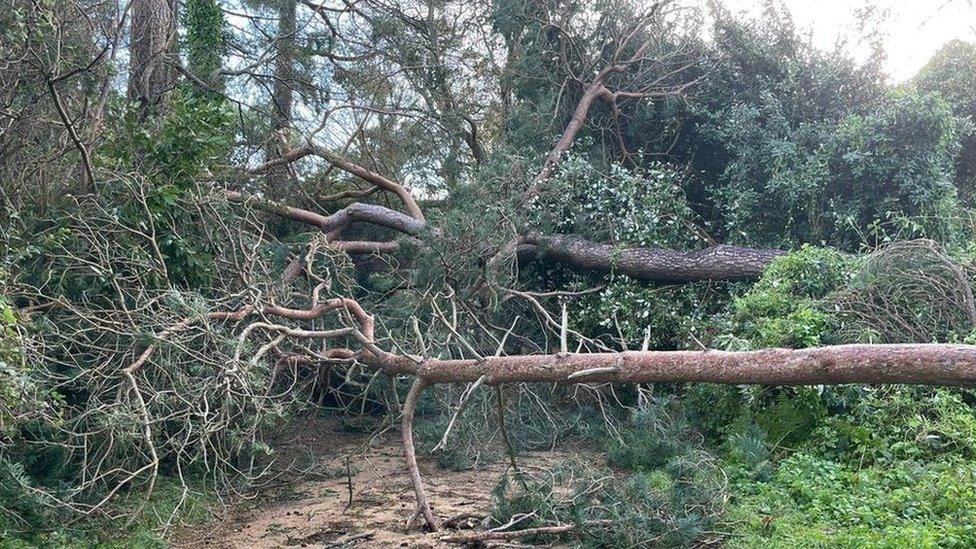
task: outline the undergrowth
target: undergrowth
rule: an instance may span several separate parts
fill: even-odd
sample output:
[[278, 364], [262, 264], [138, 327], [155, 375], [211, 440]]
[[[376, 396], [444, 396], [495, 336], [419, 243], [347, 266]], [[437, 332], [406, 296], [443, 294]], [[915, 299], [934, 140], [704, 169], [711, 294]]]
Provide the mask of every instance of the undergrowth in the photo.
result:
[[76, 549], [97, 547], [101, 549], [164, 549], [169, 546], [166, 535], [171, 532], [173, 526], [188, 526], [205, 522], [210, 516], [209, 509], [216, 502], [203, 485], [197, 490], [193, 481], [187, 483], [191, 488], [185, 490], [177, 478], [161, 477], [150, 499], [146, 500], [143, 494], [135, 493], [120, 499], [115, 518], [103, 517], [93, 522], [63, 522], [53, 529], [39, 529], [28, 535], [4, 534], [0, 521], [0, 549], [24, 549], [40, 547], [56, 549]]

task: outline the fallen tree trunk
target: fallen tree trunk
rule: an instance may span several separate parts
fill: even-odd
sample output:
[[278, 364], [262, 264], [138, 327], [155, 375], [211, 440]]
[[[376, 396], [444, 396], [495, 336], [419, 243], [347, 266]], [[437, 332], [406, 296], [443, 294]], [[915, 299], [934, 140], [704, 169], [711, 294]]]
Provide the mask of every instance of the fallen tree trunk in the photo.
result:
[[260, 210], [302, 223], [314, 226], [327, 233], [336, 233], [356, 222], [370, 223], [389, 228], [404, 234], [413, 236], [418, 234], [425, 228], [425, 222], [380, 205], [356, 202], [327, 216], [308, 210], [289, 206], [258, 197], [245, 195], [234, 191], [228, 191], [225, 195], [229, 201], [248, 205]]
[[781, 250], [749, 248], [725, 245], [718, 245], [694, 251], [635, 247], [619, 247], [608, 244], [598, 243], [567, 235], [544, 235], [533, 233], [523, 238], [518, 250], [520, 258], [535, 258], [564, 263], [580, 269], [603, 272], [611, 271], [642, 280], [664, 282], [691, 282], [703, 280], [742, 280], [759, 278], [767, 266], [776, 258], [787, 253]]
[[527, 382], [568, 383], [608, 382], [621, 383], [692, 382], [756, 385], [897, 384], [976, 387], [976, 346], [943, 344], [896, 344], [882, 345], [854, 344], [803, 349], [772, 349], [739, 352], [719, 351], [633, 351], [614, 353], [531, 355], [515, 355], [462, 360], [425, 359], [389, 354], [366, 357], [370, 364], [389, 373], [413, 375], [422, 378], [428, 385], [473, 382], [484, 376], [486, 385]]
[[[391, 376], [406, 375], [415, 379], [401, 412], [405, 459], [418, 503], [414, 518], [422, 518], [433, 531], [439, 528], [438, 518], [432, 513], [417, 463], [412, 434], [416, 406], [424, 389], [432, 385], [470, 383], [493, 386], [509, 383], [621, 383], [688, 382], [780, 386], [846, 384], [910, 384], [936, 386], [976, 387], [976, 346], [948, 344], [854, 344], [801, 349], [771, 349], [737, 352], [711, 350], [697, 351], [631, 351], [581, 354], [573, 353], [479, 357], [472, 359], [439, 359], [391, 353], [378, 347], [372, 317], [352, 298], [319, 299], [319, 293], [328, 285], [323, 282], [313, 289], [308, 309], [296, 309], [275, 305], [248, 304], [236, 311], [218, 312], [182, 320], [156, 335], [161, 341], [205, 321], [237, 322], [255, 313], [298, 321], [317, 319], [330, 312], [339, 312], [343, 328], [325, 331], [299, 330], [261, 320], [250, 324], [240, 333], [238, 350], [254, 329], [274, 330], [283, 337], [348, 339], [359, 343], [360, 351], [333, 347], [326, 356], [310, 356], [310, 361], [358, 360], [373, 369]], [[123, 372], [137, 391], [134, 373], [154, 354], [154, 342]], [[254, 360], [279, 342], [280, 338], [262, 347]], [[152, 433], [146, 430], [145, 438], [151, 446]]]
[[462, 360], [426, 359], [374, 351], [362, 354], [365, 362], [390, 374], [404, 374], [416, 377], [409, 396], [410, 406], [404, 406], [402, 419], [406, 463], [414, 486], [418, 507], [413, 516], [424, 517], [430, 530], [439, 530], [439, 522], [432, 513], [418, 468], [412, 438], [413, 414], [421, 391], [429, 385], [480, 381], [488, 385], [528, 382], [565, 383], [611, 382], [615, 383], [700, 382], [780, 386], [785, 385], [868, 384], [909, 384], [969, 387], [976, 386], [976, 346], [939, 344], [912, 344], [870, 345], [857, 344], [803, 349], [770, 349], [746, 352], [704, 351], [649, 351], [587, 354], [519, 355]]
[[711, 350], [705, 351], [633, 351], [614, 353], [531, 355], [515, 355], [462, 360], [423, 359], [386, 353], [365, 358], [368, 363], [389, 373], [413, 375], [422, 378], [427, 385], [474, 382], [484, 376], [486, 385], [527, 382], [566, 383], [608, 382], [619, 383], [695, 382], [754, 385], [899, 384], [976, 387], [976, 346], [943, 344], [895, 344], [883, 345], [853, 344], [802, 349], [771, 349], [737, 352]]

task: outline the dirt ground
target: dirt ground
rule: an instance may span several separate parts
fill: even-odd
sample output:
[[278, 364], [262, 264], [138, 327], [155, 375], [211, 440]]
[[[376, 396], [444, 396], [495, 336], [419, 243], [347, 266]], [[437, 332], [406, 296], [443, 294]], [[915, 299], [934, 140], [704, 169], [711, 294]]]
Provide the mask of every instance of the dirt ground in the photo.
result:
[[[478, 470], [457, 472], [438, 468], [431, 457], [421, 454], [418, 458], [434, 513], [447, 527], [441, 533], [425, 533], [416, 527], [407, 533], [405, 526], [414, 509], [414, 494], [403, 464], [403, 456], [398, 433], [389, 433], [370, 442], [363, 436], [339, 432], [332, 423], [320, 420], [308, 420], [290, 435], [288, 446], [291, 452], [304, 453], [307, 472], [298, 480], [267, 489], [251, 500], [232, 505], [207, 524], [178, 532], [171, 543], [175, 548], [370, 547], [408, 547], [415, 548], [458, 547], [440, 539], [449, 534], [479, 531], [481, 518], [487, 516], [491, 508], [491, 491], [506, 472], [504, 460]], [[575, 455], [567, 450], [523, 456], [519, 466], [528, 471], [546, 468]], [[352, 500], [349, 504], [349, 480], [352, 484]]]

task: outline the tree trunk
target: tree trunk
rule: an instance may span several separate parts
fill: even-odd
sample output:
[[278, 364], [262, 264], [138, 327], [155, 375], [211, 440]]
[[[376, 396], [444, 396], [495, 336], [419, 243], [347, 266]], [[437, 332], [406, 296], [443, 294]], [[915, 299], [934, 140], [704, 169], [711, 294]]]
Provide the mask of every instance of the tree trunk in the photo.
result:
[[507, 383], [608, 383], [696, 382], [778, 386], [843, 384], [908, 384], [969, 387], [976, 387], [976, 346], [935, 344], [898, 344], [894, 345], [848, 345], [802, 349], [770, 349], [748, 352], [700, 351], [646, 351], [590, 354], [520, 355], [461, 360], [446, 360], [395, 355], [372, 349], [362, 355], [366, 363], [391, 375], [402, 374], [415, 376], [415, 380], [403, 412], [403, 436], [407, 466], [417, 497], [417, 509], [413, 516], [423, 516], [431, 530], [437, 531], [440, 525], [432, 513], [415, 458], [412, 436], [413, 418], [417, 398], [423, 388], [430, 385], [478, 382], [496, 386]]
[[133, 0], [131, 11], [130, 50], [129, 76], [127, 94], [129, 101], [140, 104], [141, 116], [145, 117], [151, 109], [157, 108], [162, 102], [164, 93], [174, 87], [177, 77], [176, 60], [176, 13], [177, 5], [175, 0]]
[[[278, 34], [276, 41], [276, 56], [273, 77], [271, 134], [268, 139], [266, 155], [269, 160], [279, 157], [287, 147], [287, 131], [292, 121], [293, 98], [296, 21], [296, 0], [280, 0], [279, 11]], [[284, 198], [290, 191], [288, 165], [275, 165], [268, 170], [267, 185], [267, 195], [276, 199]]]
[[866, 345], [858, 344], [801, 349], [771, 349], [743, 352], [709, 351], [639, 351], [612, 353], [535, 355], [518, 355], [466, 360], [419, 359], [393, 354], [368, 354], [365, 359], [371, 366], [383, 369], [386, 373], [412, 375], [422, 378], [425, 384], [463, 383], [476, 381], [483, 376], [487, 385], [528, 382], [565, 383], [609, 382], [620, 383], [691, 382], [779, 386], [842, 384], [908, 384], [969, 387], [976, 386], [976, 346], [941, 344], [912, 344]]
[[718, 245], [695, 251], [684, 251], [638, 247], [622, 248], [607, 244], [591, 242], [574, 236], [562, 235], [547, 236], [533, 233], [524, 238], [518, 251], [521, 258], [536, 258], [565, 263], [579, 269], [606, 272], [612, 271], [642, 280], [665, 282], [688, 282], [704, 280], [736, 280], [760, 278], [765, 268], [776, 258], [786, 253], [780, 250], [747, 248], [724, 245]]

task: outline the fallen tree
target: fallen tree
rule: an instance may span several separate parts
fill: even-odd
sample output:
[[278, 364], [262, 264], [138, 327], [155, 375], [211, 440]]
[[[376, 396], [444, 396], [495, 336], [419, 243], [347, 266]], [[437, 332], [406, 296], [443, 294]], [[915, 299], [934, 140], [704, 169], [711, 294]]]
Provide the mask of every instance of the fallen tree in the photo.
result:
[[402, 374], [414, 376], [415, 380], [402, 409], [401, 424], [406, 463], [414, 488], [418, 506], [414, 518], [423, 516], [429, 528], [436, 531], [441, 527], [430, 507], [417, 463], [413, 440], [413, 424], [417, 403], [424, 389], [432, 385], [471, 382], [489, 385], [530, 382], [562, 383], [596, 383], [701, 382], [746, 385], [914, 384], [969, 387], [976, 386], [976, 346], [937, 344], [893, 344], [889, 345], [847, 345], [802, 349], [770, 349], [746, 352], [702, 351], [646, 351], [582, 354], [521, 355], [462, 360], [447, 360], [380, 353], [367, 353], [362, 356], [365, 362], [391, 375]]
[[626, 351], [611, 353], [561, 353], [546, 355], [516, 355], [460, 360], [442, 360], [384, 353], [363, 355], [367, 364], [391, 374], [412, 375], [429, 384], [476, 382], [483, 377], [486, 385], [529, 382], [562, 383], [629, 383], [690, 382], [778, 386], [845, 384], [910, 384], [969, 387], [976, 386], [976, 346], [943, 344], [852, 344], [801, 349], [769, 349], [754, 351]]
[[[415, 518], [422, 517], [431, 530], [441, 528], [430, 507], [417, 463], [413, 435], [413, 424], [417, 405], [424, 390], [432, 385], [471, 383], [492, 386], [520, 383], [550, 383], [561, 384], [606, 383], [633, 384], [664, 382], [690, 382], [776, 386], [849, 384], [911, 384], [966, 387], [976, 386], [976, 346], [945, 344], [858, 344], [796, 349], [770, 349], [736, 352], [712, 350], [690, 351], [631, 351], [592, 353], [566, 353], [502, 356], [504, 337], [496, 357], [477, 356], [469, 359], [441, 359], [428, 356], [391, 353], [378, 347], [374, 330], [375, 322], [355, 300], [344, 298], [320, 300], [319, 294], [325, 288], [322, 283], [313, 290], [308, 310], [251, 304], [231, 313], [207, 313], [207, 320], [239, 322], [254, 314], [296, 321], [309, 321], [335, 310], [344, 329], [312, 332], [255, 320], [240, 332], [241, 345], [257, 329], [278, 332], [278, 337], [258, 351], [259, 355], [275, 350], [285, 338], [342, 339], [357, 343], [361, 350], [333, 348], [329, 356], [307, 357], [309, 363], [356, 359], [367, 367], [390, 376], [406, 375], [415, 379], [400, 412], [405, 461], [418, 500]], [[156, 336], [159, 340], [190, 329], [200, 321], [188, 318]], [[155, 344], [147, 348], [125, 372], [130, 373], [139, 368], [152, 354]]]
[[[426, 356], [392, 353], [378, 347], [374, 330], [375, 322], [356, 301], [346, 298], [320, 300], [321, 284], [312, 291], [309, 309], [248, 305], [234, 312], [212, 312], [199, 319], [189, 318], [156, 335], [158, 341], [191, 329], [204, 320], [238, 323], [253, 315], [297, 321], [315, 320], [334, 310], [344, 328], [324, 331], [303, 330], [257, 320], [242, 328], [239, 338], [241, 347], [251, 333], [261, 329], [279, 334], [257, 352], [260, 356], [274, 350], [287, 338], [310, 339], [345, 339], [358, 345], [362, 350], [334, 348], [326, 355], [286, 358], [312, 364], [354, 360], [373, 370], [391, 376], [408, 376], [415, 379], [400, 411], [405, 463], [416, 494], [417, 508], [412, 521], [422, 516], [429, 529], [437, 531], [441, 525], [431, 509], [417, 463], [412, 428], [419, 399], [426, 388], [440, 384], [467, 384], [494, 386], [521, 383], [585, 384], [592, 383], [637, 384], [663, 382], [681, 382], [776, 386], [853, 384], [909, 384], [966, 387], [976, 386], [976, 346], [945, 344], [856, 344], [797, 349], [768, 349], [753, 351], [636, 351], [495, 356], [466, 359], [442, 359]], [[149, 359], [156, 347], [153, 343], [125, 370], [138, 393], [133, 373]], [[153, 436], [146, 432], [145, 439], [149, 445]]]
[[[702, 280], [738, 280], [758, 278], [766, 267], [784, 251], [723, 245], [716, 245], [693, 251], [628, 246], [594, 242], [570, 235], [546, 235], [529, 231], [490, 253], [486, 259], [490, 265], [511, 257], [523, 261], [546, 260], [589, 271], [621, 273], [640, 280], [662, 282], [692, 282]], [[554, 143], [538, 171], [515, 204], [515, 210], [521, 214], [539, 196], [582, 130], [595, 103], [600, 99], [609, 105], [617, 123], [616, 132], [619, 138], [619, 101], [679, 95], [695, 80], [675, 85], [670, 79], [689, 70], [696, 62], [678, 51], [658, 58], [659, 52], [653, 52], [652, 42], [638, 31], [661, 16], [670, 1], [651, 3], [620, 37], [607, 58], [597, 57], [591, 61], [592, 74], [577, 74], [572, 77], [582, 87], [582, 93], [558, 140]], [[308, 142], [301, 146], [282, 150], [280, 156], [244, 170], [249, 175], [263, 175], [276, 168], [309, 157], [316, 157], [370, 185], [368, 190], [337, 195], [363, 198], [381, 190], [395, 196], [404, 212], [378, 205], [354, 202], [327, 216], [236, 192], [227, 192], [226, 198], [299, 222], [318, 227], [326, 235], [330, 247], [352, 254], [396, 253], [402, 249], [398, 241], [350, 241], [342, 239], [343, 229], [356, 222], [367, 223], [393, 230], [421, 244], [425, 234], [437, 235], [441, 229], [429, 226], [419, 203], [408, 187], [361, 165], [319, 144]], [[663, 75], [654, 76], [649, 66], [668, 66]], [[294, 264], [288, 271], [295, 272]]]
[[725, 245], [717, 245], [693, 251], [638, 247], [623, 247], [594, 242], [570, 235], [545, 235], [531, 233], [520, 240], [518, 251], [520, 258], [538, 258], [561, 263], [583, 270], [620, 273], [640, 280], [664, 282], [692, 282], [702, 280], [738, 280], [758, 278], [772, 261], [786, 252], [780, 250], [751, 248]]
[[[410, 523], [421, 516], [432, 531], [441, 527], [431, 508], [417, 463], [413, 435], [414, 418], [423, 390], [437, 384], [471, 384], [470, 392], [480, 387], [522, 383], [582, 384], [597, 383], [632, 384], [664, 382], [720, 383], [742, 385], [915, 384], [976, 387], [976, 347], [960, 345], [849, 345], [800, 349], [768, 349], [748, 352], [702, 351], [632, 351], [589, 353], [566, 353], [567, 323], [564, 308], [560, 353], [502, 355], [504, 337], [495, 356], [483, 357], [457, 332], [456, 309], [453, 323], [442, 318], [458, 346], [460, 356], [475, 356], [467, 359], [447, 359], [408, 354], [397, 344], [395, 353], [382, 350], [372, 331], [373, 321], [358, 305], [352, 309], [362, 314], [349, 315], [346, 301], [328, 311], [348, 311], [342, 321], [354, 331], [319, 332], [321, 338], [350, 339], [363, 349], [330, 349], [329, 356], [287, 355], [287, 359], [310, 364], [353, 360], [385, 375], [413, 377], [412, 386], [400, 409], [405, 462], [415, 491], [417, 507]], [[784, 251], [720, 245], [692, 251], [628, 246], [590, 241], [576, 236], [529, 231], [515, 223], [515, 233], [520, 235], [472, 260], [487, 261], [490, 269], [502, 260], [550, 261], [581, 270], [620, 273], [640, 280], [673, 283], [706, 280], [740, 280], [757, 278]], [[226, 198], [315, 227], [325, 235], [326, 246], [349, 253], [392, 253], [401, 250], [398, 240], [380, 241], [343, 240], [343, 231], [354, 223], [367, 223], [403, 235], [424, 246], [442, 230], [430, 225], [408, 188], [321, 146], [309, 142], [248, 171], [252, 176], [266, 173], [273, 167], [313, 156], [368, 183], [372, 188], [341, 196], [365, 197], [382, 190], [397, 197], [403, 212], [377, 204], [351, 203], [328, 215], [275, 203], [236, 192], [227, 193]], [[592, 77], [576, 77], [583, 91], [569, 121], [513, 209], [521, 214], [541, 193], [581, 131], [593, 106], [600, 100], [606, 103], [617, 120], [620, 101], [679, 93], [682, 87], [666, 86], [661, 78], [630, 89], [619, 77], [649, 62], [648, 43], [631, 46], [636, 30], [622, 40], [605, 65], [592, 65]], [[297, 311], [255, 306], [250, 310], [295, 321], [314, 317]], [[279, 330], [273, 348], [286, 337], [314, 337], [311, 333]], [[299, 257], [292, 266], [310, 264]], [[674, 71], [681, 72], [689, 66], [678, 64]], [[652, 19], [658, 5], [645, 16]]]
[[[691, 282], [703, 280], [726, 281], [756, 279], [775, 258], [785, 254], [782, 250], [741, 247], [720, 244], [693, 251], [614, 245], [594, 242], [571, 235], [544, 235], [535, 231], [511, 241], [507, 247], [516, 252], [519, 261], [546, 260], [588, 271], [620, 273], [640, 280], [662, 282]], [[393, 253], [401, 249], [397, 241], [348, 241], [340, 238], [343, 229], [356, 222], [367, 223], [390, 229], [409, 237], [418, 245], [424, 244], [420, 239], [428, 229], [425, 221], [377, 204], [353, 203], [329, 215], [324, 215], [304, 209], [288, 206], [237, 192], [227, 192], [226, 197], [230, 201], [249, 205], [258, 209], [318, 228], [327, 235], [330, 247], [352, 253]]]
[[[380, 336], [376, 331], [377, 321], [354, 299], [347, 297], [322, 298], [330, 285], [322, 281], [310, 290], [306, 307], [297, 308], [256, 300], [229, 311], [216, 311], [188, 317], [155, 334], [153, 341], [122, 371], [137, 402], [143, 402], [139, 373], [152, 359], [160, 343], [180, 336], [192, 339], [195, 330], [205, 330], [208, 323], [224, 323], [237, 335], [237, 349], [221, 377], [233, 385], [239, 373], [265, 356], [277, 355], [271, 386], [283, 361], [318, 368], [322, 366], [354, 368], [359, 367], [387, 376], [407, 376], [414, 382], [400, 409], [405, 462], [418, 500], [415, 518], [422, 517], [429, 528], [436, 530], [441, 526], [431, 510], [417, 462], [412, 430], [418, 403], [426, 388], [446, 384], [470, 384], [470, 391], [486, 386], [526, 383], [583, 384], [708, 383], [774, 386], [853, 384], [910, 384], [936, 386], [976, 387], [976, 346], [949, 344], [857, 344], [795, 349], [779, 348], [737, 352], [716, 350], [674, 351], [567, 352], [567, 337], [583, 338], [569, 330], [565, 312], [561, 323], [547, 328], [559, 333], [560, 353], [504, 354], [510, 330], [497, 340], [497, 350], [493, 356], [484, 356], [458, 332], [457, 313], [445, 314], [432, 302], [436, 326], [445, 326], [458, 348], [456, 356], [473, 357], [448, 359], [433, 356], [418, 331], [419, 354], [413, 354], [390, 333]], [[328, 349], [304, 348], [283, 349], [287, 341], [334, 341]], [[152, 450], [153, 443], [152, 422], [143, 406], [143, 442]], [[261, 334], [266, 341], [245, 359], [240, 354], [249, 348], [248, 340]], [[158, 459], [151, 456], [150, 474], [154, 477]], [[334, 326], [315, 326], [332, 315]]]

